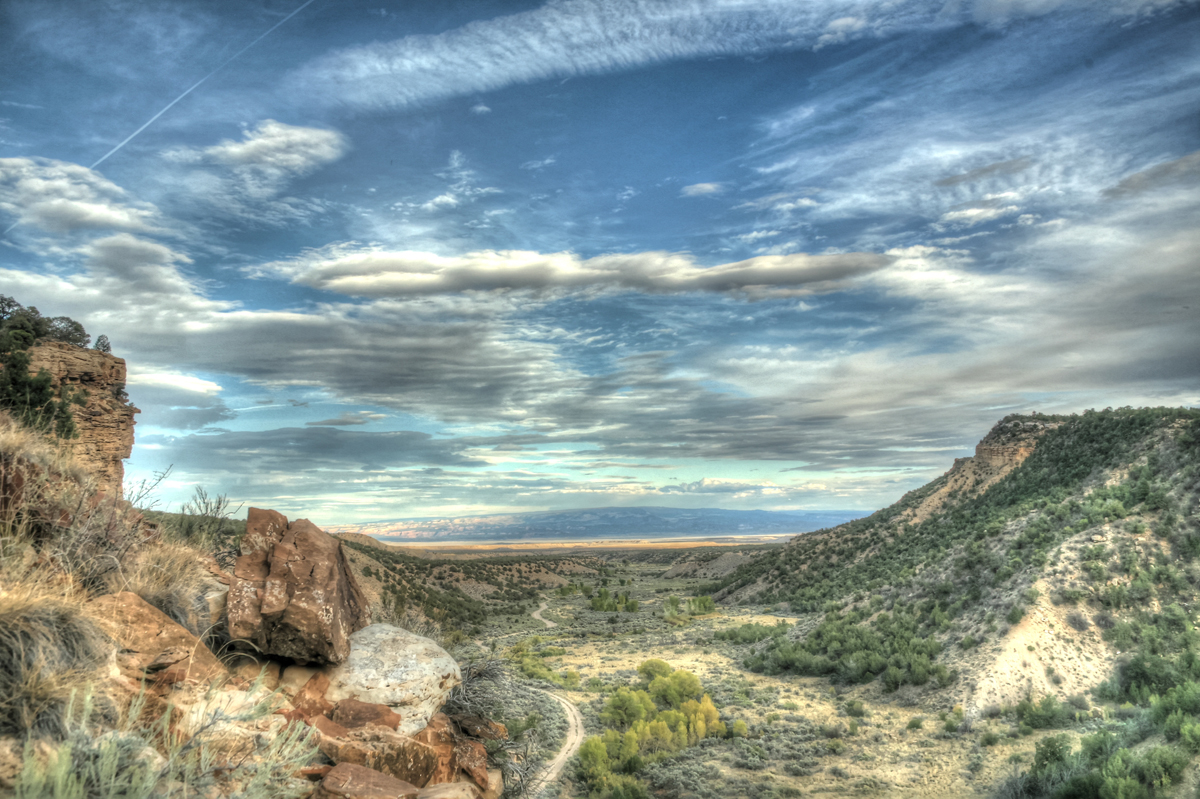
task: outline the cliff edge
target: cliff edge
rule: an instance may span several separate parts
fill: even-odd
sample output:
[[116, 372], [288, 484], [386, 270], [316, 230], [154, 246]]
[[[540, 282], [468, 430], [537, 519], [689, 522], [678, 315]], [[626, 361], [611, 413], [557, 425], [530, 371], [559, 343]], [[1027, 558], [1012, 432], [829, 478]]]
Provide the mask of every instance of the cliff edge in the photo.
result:
[[78, 462], [94, 474], [99, 489], [112, 496], [121, 497], [124, 471], [123, 460], [130, 456], [134, 440], [135, 414], [141, 412], [130, 403], [125, 393], [126, 371], [125, 360], [104, 352], [53, 341], [41, 341], [30, 349], [31, 371], [36, 373], [43, 369], [51, 375], [53, 387], [57, 390], [62, 387], [86, 392], [86, 403], [71, 408], [79, 436], [66, 442]]

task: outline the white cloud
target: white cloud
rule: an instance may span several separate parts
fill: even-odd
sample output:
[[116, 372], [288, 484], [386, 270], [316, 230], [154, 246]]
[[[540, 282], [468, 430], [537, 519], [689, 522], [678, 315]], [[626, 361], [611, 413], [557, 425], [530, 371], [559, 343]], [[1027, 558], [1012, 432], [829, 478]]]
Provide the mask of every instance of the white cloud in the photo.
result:
[[741, 291], [753, 288], [827, 290], [851, 278], [885, 267], [891, 258], [863, 252], [828, 255], [799, 254], [766, 256], [709, 267], [698, 266], [689, 254], [658, 252], [601, 255], [586, 260], [571, 252], [545, 253], [530, 251], [477, 251], [458, 256], [442, 256], [427, 252], [388, 250], [349, 243], [315, 250], [296, 260], [268, 263], [257, 269], [259, 275], [279, 275], [298, 283], [351, 296], [378, 297], [416, 296], [473, 290], [518, 289], [574, 289], [595, 288], [628, 289], [652, 292]]
[[748, 243], [752, 243], [767, 238], [777, 237], [782, 232], [778, 230], [756, 230], [748, 233], [735, 236], [739, 240]]
[[304, 175], [323, 165], [339, 159], [349, 147], [344, 136], [337, 131], [288, 125], [269, 119], [260, 122], [255, 128], [245, 131], [241, 141], [225, 140], [216, 145], [203, 149], [203, 154], [212, 160], [235, 167], [249, 167], [291, 175]]
[[[292, 75], [289, 83], [297, 94], [333, 105], [357, 107], [402, 107], [458, 95], [486, 92], [516, 83], [635, 69], [650, 64], [693, 58], [743, 55], [826, 46], [866, 36], [878, 36], [913, 30], [936, 30], [981, 20], [996, 24], [1018, 16], [1037, 16], [1060, 7], [1093, 8], [1091, 0], [979, 0], [948, 4], [943, 0], [908, 0], [902, 3], [879, 0], [828, 0], [819, 3], [790, 0], [699, 0], [683, 3], [672, 0], [563, 0], [528, 11], [474, 22], [439, 35], [419, 35], [338, 50], [316, 59]], [[1108, 15], [1132, 15], [1188, 0], [1121, 0], [1104, 8]]]
[[76, 164], [40, 158], [1, 158], [0, 163], [0, 210], [9, 221], [29, 225], [51, 233], [70, 233], [103, 230], [119, 230], [139, 232], [161, 232], [161, 219], [157, 208], [147, 203], [132, 200], [125, 191], [95, 171]]
[[704, 196], [717, 194], [724, 191], [724, 186], [719, 183], [699, 183], [685, 186], [681, 190], [681, 196], [688, 197]]
[[492, 112], [492, 109], [483, 103], [478, 103], [470, 108], [471, 113], [478, 115], [484, 115]]
[[204, 394], [218, 394], [222, 389], [221, 385], [212, 381], [185, 374], [162, 371], [149, 371], [131, 365], [127, 379], [127, 385], [140, 386], [168, 387], [182, 391]]
[[532, 170], [539, 170], [556, 163], [556, 158], [553, 156], [549, 156], [543, 159], [527, 161], [520, 166], [521, 169]]
[[272, 224], [281, 224], [289, 220], [314, 214], [323, 208], [321, 203], [283, 196], [289, 183], [340, 159], [350, 148], [347, 140], [339, 131], [289, 125], [267, 118], [244, 132], [241, 140], [224, 140], [215, 145], [202, 148], [181, 147], [163, 152], [162, 157], [170, 164], [183, 165], [186, 170], [181, 176], [166, 171], [158, 177], [180, 202], [200, 202], [223, 215]]
[[942, 215], [939, 220], [942, 224], [969, 227], [1004, 217], [1019, 212], [1019, 208], [1015, 206], [990, 207], [985, 206], [966, 208], [947, 212]]

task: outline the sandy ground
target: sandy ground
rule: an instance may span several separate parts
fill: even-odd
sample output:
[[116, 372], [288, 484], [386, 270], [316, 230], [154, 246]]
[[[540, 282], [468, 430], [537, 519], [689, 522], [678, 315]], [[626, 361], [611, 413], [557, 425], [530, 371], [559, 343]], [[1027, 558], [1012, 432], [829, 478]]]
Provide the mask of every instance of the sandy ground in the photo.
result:
[[542, 601], [539, 608], [530, 615], [535, 619], [544, 623], [547, 628], [553, 628], [558, 626], [556, 622], [543, 618], [542, 612], [548, 609], [548, 604], [546, 601]]

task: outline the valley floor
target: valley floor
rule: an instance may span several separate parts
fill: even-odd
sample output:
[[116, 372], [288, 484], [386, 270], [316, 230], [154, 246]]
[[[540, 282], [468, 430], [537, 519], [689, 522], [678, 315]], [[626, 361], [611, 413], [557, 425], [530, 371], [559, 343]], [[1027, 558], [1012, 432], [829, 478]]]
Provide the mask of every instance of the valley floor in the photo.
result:
[[[501, 653], [519, 643], [548, 652], [543, 663], [556, 674], [578, 674], [578, 682], [556, 690], [566, 707], [578, 707], [587, 736], [603, 731], [598, 715], [612, 689], [638, 682], [637, 665], [653, 657], [697, 674], [726, 719], [746, 721], [749, 733], [745, 739], [708, 739], [645, 772], [648, 784], [662, 797], [762, 797], [887, 795], [933, 799], [991, 795], [997, 785], [1023, 763], [1027, 769], [1042, 732], [1019, 736], [1000, 720], [979, 719], [970, 731], [947, 732], [945, 720], [954, 718], [948, 692], [902, 691], [886, 696], [877, 683], [840, 690], [822, 678], [754, 674], [741, 665], [751, 648], [713, 638], [716, 632], [748, 623], [773, 625], [780, 621], [807, 626], [815, 620], [775, 608], [753, 607], [719, 608], [717, 613], [673, 623], [662, 616], [669, 596], [688, 598], [703, 588], [698, 579], [662, 577], [665, 564], [613, 561], [607, 581], [611, 592], [626, 592], [640, 604], [637, 613], [595, 612], [583, 595], [548, 590], [528, 618], [493, 617], [475, 641], [462, 645], [461, 658], [482, 645]], [[572, 724], [568, 742], [551, 766], [562, 770], [557, 796], [584, 798], [588, 790], [572, 778], [577, 765], [565, 765], [584, 735]], [[852, 700], [862, 701], [862, 716], [850, 718], [845, 709]], [[995, 732], [999, 740], [991, 746], [982, 745], [985, 733]], [[545, 796], [556, 796], [549, 774]], [[586, 585], [598, 584], [601, 577], [583, 577]]]

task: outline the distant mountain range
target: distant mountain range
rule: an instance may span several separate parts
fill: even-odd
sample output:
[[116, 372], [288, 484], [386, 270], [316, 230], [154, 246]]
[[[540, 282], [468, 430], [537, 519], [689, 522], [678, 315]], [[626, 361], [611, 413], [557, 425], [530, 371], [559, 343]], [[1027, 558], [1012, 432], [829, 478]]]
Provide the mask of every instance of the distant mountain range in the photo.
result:
[[745, 535], [776, 535], [807, 532], [834, 526], [864, 516], [864, 512], [844, 510], [784, 511], [705, 509], [686, 509], [662, 507], [636, 507], [632, 508], [600, 508], [464, 517], [386, 520], [367, 523], [329, 526], [331, 533], [361, 533], [385, 540], [490, 541], [495, 540], [544, 539], [582, 540], [602, 539], [703, 537]]

